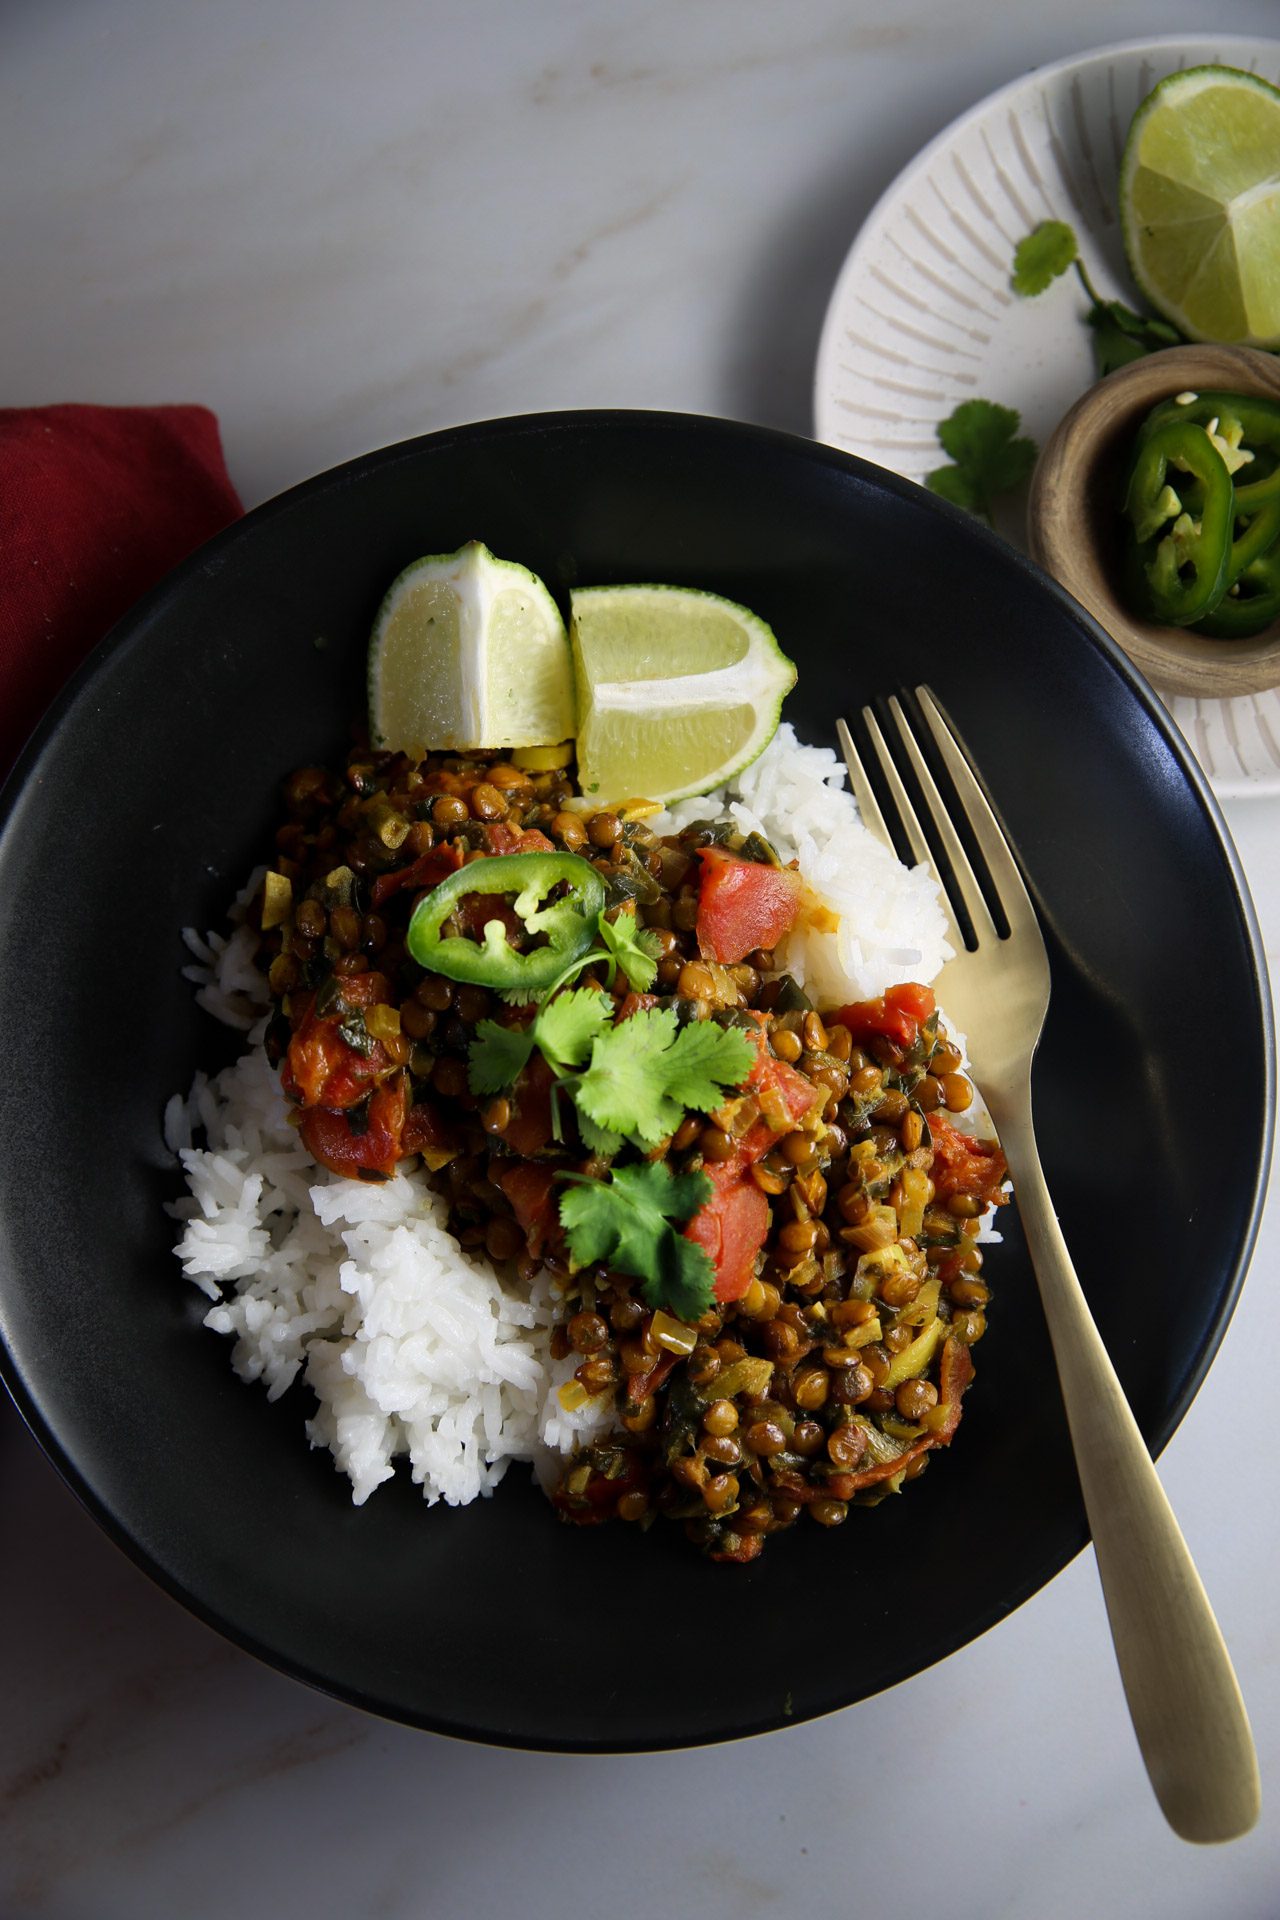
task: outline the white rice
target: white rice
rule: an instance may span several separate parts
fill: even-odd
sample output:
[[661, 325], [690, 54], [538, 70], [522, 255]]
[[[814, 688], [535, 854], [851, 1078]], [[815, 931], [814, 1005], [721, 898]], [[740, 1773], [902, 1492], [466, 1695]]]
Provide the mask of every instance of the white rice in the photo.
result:
[[[242, 1381], [261, 1380], [275, 1400], [301, 1375], [319, 1403], [306, 1428], [312, 1447], [327, 1447], [360, 1505], [405, 1455], [427, 1501], [457, 1505], [491, 1493], [513, 1459], [533, 1462], [545, 1480], [575, 1447], [614, 1426], [612, 1396], [600, 1396], [572, 1414], [561, 1406], [557, 1390], [572, 1377], [576, 1355], [555, 1363], [548, 1347], [558, 1299], [545, 1275], [527, 1289], [467, 1252], [447, 1230], [447, 1205], [420, 1172], [402, 1173], [379, 1185], [343, 1180], [316, 1166], [303, 1146], [261, 1042], [269, 1000], [244, 912], [263, 875], [258, 868], [234, 903], [231, 934], [183, 932], [195, 962], [184, 969], [201, 1007], [251, 1038], [250, 1051], [214, 1079], [199, 1074], [186, 1100], [175, 1094], [165, 1112], [165, 1139], [182, 1163], [191, 1195], [168, 1209], [184, 1226], [175, 1250], [185, 1273], [212, 1301], [204, 1325], [235, 1339], [230, 1361]], [[779, 962], [824, 1006], [874, 996], [907, 980], [931, 981], [950, 955], [936, 887], [923, 867], [909, 874], [862, 825], [833, 751], [801, 745], [785, 724], [762, 756], [725, 790], [677, 805], [650, 825], [668, 833], [695, 819], [725, 819], [768, 838], [784, 863], [796, 858], [805, 886], [800, 921], [777, 951]]]

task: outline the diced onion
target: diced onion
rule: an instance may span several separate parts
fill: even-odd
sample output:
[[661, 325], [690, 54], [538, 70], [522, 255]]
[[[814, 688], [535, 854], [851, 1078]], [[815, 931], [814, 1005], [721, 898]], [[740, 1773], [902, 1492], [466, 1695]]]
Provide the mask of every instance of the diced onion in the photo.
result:
[[293, 917], [292, 885], [287, 876], [269, 870], [265, 876], [261, 928], [264, 932], [286, 923]]
[[650, 1329], [653, 1338], [668, 1351], [681, 1355], [688, 1355], [696, 1345], [697, 1335], [692, 1327], [659, 1309], [654, 1313]]
[[935, 1318], [914, 1341], [895, 1355], [887, 1375], [881, 1385], [888, 1391], [893, 1391], [898, 1385], [923, 1373], [931, 1360], [945, 1329], [941, 1320]]
[[921, 1231], [930, 1182], [927, 1175], [915, 1168], [905, 1168], [900, 1175], [903, 1203], [900, 1215], [900, 1229], [903, 1235], [913, 1237]]
[[877, 1316], [846, 1332], [845, 1344], [855, 1349], [880, 1341], [882, 1337], [882, 1323]]
[[365, 1009], [365, 1028], [372, 1039], [383, 1041], [399, 1034], [401, 1030], [401, 1020], [399, 1010], [389, 1005], [378, 1004]]

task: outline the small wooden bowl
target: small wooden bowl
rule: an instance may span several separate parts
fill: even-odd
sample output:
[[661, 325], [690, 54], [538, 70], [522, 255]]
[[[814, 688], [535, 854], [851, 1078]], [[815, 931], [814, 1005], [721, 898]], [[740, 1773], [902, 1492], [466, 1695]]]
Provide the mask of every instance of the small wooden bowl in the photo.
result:
[[1063, 418], [1043, 448], [1032, 479], [1027, 513], [1031, 556], [1092, 614], [1154, 685], [1163, 691], [1206, 698], [1225, 698], [1259, 692], [1280, 684], [1280, 621], [1249, 640], [1215, 639], [1174, 627], [1143, 622], [1128, 610], [1119, 592], [1122, 521], [1119, 496], [1137, 428], [1154, 404], [1186, 390], [1236, 392], [1280, 400], [1280, 358], [1260, 351], [1221, 345], [1191, 345], [1157, 352], [1118, 370], [1088, 390]]

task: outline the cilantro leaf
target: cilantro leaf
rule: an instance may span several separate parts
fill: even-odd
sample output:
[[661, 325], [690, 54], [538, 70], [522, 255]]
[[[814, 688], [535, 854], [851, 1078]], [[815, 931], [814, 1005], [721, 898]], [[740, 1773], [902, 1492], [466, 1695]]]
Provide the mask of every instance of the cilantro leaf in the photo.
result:
[[1035, 442], [1028, 437], [1015, 438], [1021, 417], [1018, 412], [981, 398], [963, 402], [938, 427], [938, 439], [956, 466], [934, 470], [926, 478], [926, 487], [938, 494], [983, 515], [990, 522], [994, 496], [1013, 489], [1029, 476], [1038, 454]]
[[1022, 239], [1015, 250], [1011, 283], [1014, 291], [1025, 297], [1034, 297], [1042, 292], [1076, 261], [1078, 249], [1075, 235], [1070, 226], [1060, 221], [1044, 221]]
[[548, 990], [536, 988], [513, 988], [500, 990], [499, 996], [505, 1004], [519, 1008], [531, 1004], [539, 1003], [547, 996]]
[[634, 905], [622, 909], [612, 924], [602, 913], [599, 923], [599, 932], [612, 961], [621, 968], [631, 988], [638, 993], [647, 991], [655, 979], [660, 948], [656, 937], [650, 929], [638, 930], [636, 911]]
[[602, 1158], [611, 1159], [619, 1152], [625, 1143], [624, 1136], [609, 1129], [598, 1127], [584, 1112], [577, 1110], [578, 1129], [582, 1140], [589, 1152]]
[[1077, 259], [1074, 265], [1082, 286], [1091, 303], [1085, 322], [1094, 330], [1095, 362], [1099, 379], [1146, 354], [1186, 343], [1183, 335], [1168, 321], [1139, 314], [1118, 300], [1104, 301], [1091, 282], [1081, 260]]
[[959, 507], [971, 512], [980, 512], [978, 498], [967, 472], [958, 465], [948, 465], [932, 471], [925, 479], [927, 488]]
[[725, 1088], [742, 1085], [757, 1060], [757, 1049], [744, 1031], [721, 1028], [710, 1020], [691, 1023], [682, 1028], [664, 1059], [666, 1092], [683, 1106], [708, 1112], [722, 1103]]
[[590, 1055], [593, 1042], [612, 1021], [614, 1009], [611, 998], [599, 989], [585, 988], [560, 992], [544, 1004], [533, 1023], [533, 1038], [552, 1068], [562, 1074], [582, 1066]]
[[1013, 290], [1024, 296], [1036, 296], [1073, 264], [1091, 306], [1084, 319], [1094, 332], [1094, 345], [1098, 379], [1151, 352], [1184, 343], [1182, 334], [1166, 320], [1141, 315], [1118, 300], [1103, 300], [1089, 279], [1072, 229], [1063, 222], [1045, 221], [1024, 237], [1014, 252]]
[[477, 1024], [475, 1038], [469, 1050], [467, 1072], [469, 1090], [475, 1095], [494, 1094], [513, 1084], [526, 1064], [534, 1047], [534, 1028], [516, 1029], [504, 1027], [492, 1020], [484, 1020]]
[[1139, 315], [1118, 301], [1096, 302], [1086, 317], [1086, 322], [1094, 331], [1095, 360], [1099, 379], [1125, 365], [1152, 352], [1183, 343], [1183, 336], [1168, 322]]
[[662, 1059], [676, 1035], [676, 1015], [671, 1009], [645, 1009], [595, 1039], [590, 1066], [577, 1082], [572, 1094], [578, 1109], [603, 1128], [637, 1137], [650, 1146], [675, 1129], [682, 1117], [682, 1108], [667, 1095]]
[[572, 1089], [577, 1110], [599, 1126], [625, 1135], [647, 1148], [677, 1128], [686, 1106], [707, 1111], [720, 1104], [726, 1089], [744, 1082], [755, 1060], [755, 1050], [746, 1035], [702, 1022], [679, 1029], [672, 1009], [645, 1009], [598, 1037], [593, 1047], [590, 1065]]
[[504, 1027], [489, 1019], [479, 1023], [468, 1055], [468, 1085], [476, 1095], [497, 1093], [517, 1079], [537, 1045], [557, 1075], [563, 1075], [587, 1062], [594, 1039], [611, 1021], [614, 1007], [609, 997], [597, 988], [560, 992], [543, 1004], [532, 1023], [522, 1030]]
[[567, 1174], [568, 1188], [560, 1198], [559, 1211], [574, 1261], [581, 1266], [600, 1261], [642, 1279], [645, 1299], [653, 1308], [663, 1307], [685, 1321], [697, 1319], [712, 1303], [714, 1270], [707, 1252], [675, 1230], [671, 1223], [690, 1219], [712, 1194], [712, 1183], [704, 1173], [673, 1175], [665, 1163], [641, 1163], [614, 1171], [609, 1181], [595, 1181]]
[[[1085, 323], [1093, 330], [1097, 375], [1099, 379], [1146, 354], [1186, 342], [1178, 329], [1165, 320], [1141, 315], [1118, 300], [1103, 300], [1089, 279], [1072, 228], [1061, 221], [1044, 221], [1022, 239], [1015, 250], [1011, 283], [1015, 292], [1029, 298], [1039, 294], [1072, 265], [1091, 304]], [[943, 468], [925, 482], [933, 490], [961, 505], [988, 511], [980, 502], [960, 497], [964, 484], [958, 476], [936, 486], [935, 481], [950, 471]]]
[[1113, 303], [1095, 305], [1086, 317], [1087, 324], [1094, 329], [1094, 351], [1098, 379], [1139, 358], [1145, 357], [1149, 349], [1122, 324], [1109, 310]]

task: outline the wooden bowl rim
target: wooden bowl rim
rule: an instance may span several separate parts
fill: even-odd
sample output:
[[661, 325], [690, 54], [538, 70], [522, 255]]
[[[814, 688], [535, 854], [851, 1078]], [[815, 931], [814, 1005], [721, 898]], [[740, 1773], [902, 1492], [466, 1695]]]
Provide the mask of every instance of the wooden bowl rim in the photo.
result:
[[1205, 698], [1228, 698], [1264, 691], [1280, 684], [1280, 619], [1256, 636], [1240, 640], [1217, 640], [1174, 627], [1142, 622], [1126, 609], [1113, 587], [1093, 530], [1099, 519], [1100, 474], [1152, 405], [1183, 390], [1220, 389], [1280, 399], [1280, 358], [1254, 349], [1210, 343], [1161, 350], [1114, 372], [1087, 390], [1063, 416], [1042, 450], [1033, 476], [1027, 508], [1030, 556], [1085, 606], [1153, 684], [1163, 691]]

